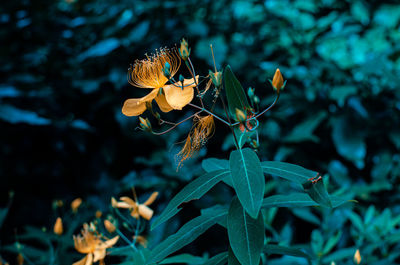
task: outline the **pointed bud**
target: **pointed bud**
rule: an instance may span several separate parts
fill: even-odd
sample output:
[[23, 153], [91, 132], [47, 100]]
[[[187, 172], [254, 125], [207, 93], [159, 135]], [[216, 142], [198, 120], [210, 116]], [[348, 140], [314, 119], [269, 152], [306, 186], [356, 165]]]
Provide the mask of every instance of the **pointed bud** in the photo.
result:
[[272, 81], [271, 82], [272, 85], [275, 91], [277, 91], [277, 93], [280, 93], [280, 90], [283, 90], [285, 86], [286, 82], [287, 81], [284, 81], [283, 77], [279, 69], [280, 68], [278, 68], [275, 73]]
[[241, 122], [242, 123], [246, 121], [246, 116], [244, 112], [236, 108], [235, 111], [235, 113], [237, 121]]
[[147, 117], [146, 119], [145, 119], [139, 116], [140, 124], [141, 129], [145, 131], [152, 132], [152, 127], [150, 122]]
[[179, 53], [181, 58], [185, 61], [187, 60], [190, 54], [190, 48], [188, 48], [188, 42], [184, 39], [183, 38], [180, 44]]
[[356, 264], [360, 264], [362, 259], [360, 253], [359, 249], [357, 249], [354, 255], [353, 259]]
[[170, 65], [168, 62], [165, 62], [164, 67], [162, 69], [164, 76], [168, 78], [169, 79], [171, 75], [170, 70], [171, 66]]
[[220, 87], [222, 83], [222, 73], [220, 72], [215, 72], [215, 73], [210, 70], [209, 71], [209, 75], [212, 81], [215, 86], [216, 87]]
[[97, 218], [101, 218], [102, 214], [103, 213], [99, 210], [97, 210], [95, 214], [96, 219]]
[[258, 105], [260, 102], [260, 100], [258, 96], [254, 96], [253, 100], [256, 105]]
[[111, 233], [115, 232], [116, 228], [114, 224], [109, 220], [105, 219], [107, 220], [104, 220], [104, 225], [106, 229], [109, 233]]
[[183, 90], [184, 84], [184, 80], [185, 80], [183, 76], [184, 75], [179, 75], [179, 81], [181, 82], [182, 88]]
[[75, 213], [76, 213], [78, 209], [82, 203], [82, 199], [81, 198], [77, 198], [71, 202], [71, 208], [74, 214]]
[[253, 88], [249, 87], [247, 92], [248, 96], [248, 97], [252, 99], [255, 95], [255, 88]]
[[58, 235], [62, 235], [63, 231], [63, 225], [61, 217], [58, 217], [56, 220], [55, 224], [54, 225], [53, 232]]

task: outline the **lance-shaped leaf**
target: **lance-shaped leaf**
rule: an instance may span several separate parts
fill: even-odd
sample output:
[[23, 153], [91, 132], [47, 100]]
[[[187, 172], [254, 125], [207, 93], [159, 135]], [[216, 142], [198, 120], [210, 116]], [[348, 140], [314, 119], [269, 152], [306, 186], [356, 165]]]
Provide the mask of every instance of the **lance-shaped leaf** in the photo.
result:
[[235, 256], [241, 265], [259, 265], [260, 257], [264, 244], [264, 223], [262, 214], [258, 215], [257, 219], [252, 218], [244, 209], [237, 198], [234, 198], [229, 209], [227, 221], [228, 234], [230, 245]]
[[202, 166], [205, 171], [208, 172], [224, 169], [227, 170], [229, 170], [229, 161], [224, 159], [212, 158], [207, 158], [202, 161]]
[[204, 259], [206, 258], [200, 257], [199, 257], [188, 254], [184, 253], [186, 254], [181, 254], [171, 257], [165, 259], [161, 262], [158, 264], [180, 264], [180, 263], [196, 265], [194, 264], [204, 264]]
[[152, 230], [159, 225], [172, 217], [180, 211], [179, 206], [183, 203], [200, 198], [214, 186], [224, 178], [229, 176], [230, 172], [227, 170], [217, 170], [205, 174], [199, 177], [190, 183], [186, 186], [172, 199], [164, 210], [158, 218], [154, 222], [151, 227]]
[[229, 162], [233, 186], [238, 197], [241, 203], [246, 210], [253, 218], [257, 218], [263, 198], [265, 184], [265, 180], [259, 159], [256, 153], [248, 147], [243, 149], [239, 149], [231, 152]]
[[228, 265], [241, 265], [240, 263], [234, 254], [231, 247], [230, 246], [228, 253]]
[[[319, 206], [320, 204], [312, 199], [311, 199], [309, 195], [305, 193], [295, 193], [287, 195], [274, 195], [264, 198], [262, 204], [262, 208], [283, 207], [300, 207], [315, 206]], [[332, 207], [335, 208], [347, 202], [355, 202], [354, 200], [350, 200], [336, 196], [329, 196], [332, 203]]]
[[282, 246], [278, 245], [269, 244], [264, 247], [263, 252], [269, 254], [277, 254], [293, 256], [297, 257], [301, 257], [305, 258], [309, 260], [311, 259], [311, 256], [303, 251], [297, 248], [291, 247]]
[[146, 264], [156, 263], [161, 261], [169, 255], [177, 251], [188, 244], [195, 240], [199, 236], [216, 223], [221, 221], [226, 217], [227, 213], [226, 208], [216, 206], [206, 210], [199, 216], [193, 219], [184, 225], [174, 234], [170, 236], [155, 247], [151, 252], [150, 257]]
[[251, 108], [247, 100], [247, 98], [242, 86], [235, 76], [231, 69], [229, 65], [225, 67], [224, 72], [224, 81], [226, 93], [228, 104], [228, 108], [231, 115], [234, 119], [236, 119], [235, 112], [236, 114], [236, 109], [238, 109], [244, 111]]
[[327, 207], [332, 207], [332, 204], [328, 194], [326, 190], [322, 179], [318, 180], [315, 183], [310, 181], [305, 183], [302, 185], [305, 191], [312, 199], [321, 205]]
[[326, 207], [333, 207], [331, 202], [328, 194], [323, 184], [323, 179], [318, 179], [319, 173], [311, 170], [306, 169], [300, 166], [282, 162], [269, 161], [265, 161], [261, 163], [263, 172], [269, 174], [274, 175], [299, 184], [303, 187], [306, 193], [315, 201], [319, 204]]
[[203, 265], [225, 265], [227, 260], [228, 254], [227, 252], [223, 252], [219, 254], [218, 254], [211, 258], [206, 261]]

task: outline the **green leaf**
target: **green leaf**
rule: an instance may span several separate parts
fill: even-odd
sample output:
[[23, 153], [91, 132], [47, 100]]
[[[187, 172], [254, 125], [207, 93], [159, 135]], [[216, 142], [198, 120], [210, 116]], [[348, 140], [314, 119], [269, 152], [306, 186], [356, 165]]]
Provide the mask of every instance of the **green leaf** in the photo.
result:
[[303, 187], [305, 191], [311, 198], [322, 206], [328, 207], [331, 208], [332, 206], [329, 196], [325, 188], [323, 181], [323, 178], [315, 183], [313, 183], [310, 181], [303, 184]]
[[230, 245], [238, 261], [243, 265], [258, 265], [260, 260], [260, 255], [264, 245], [264, 223], [262, 215], [261, 213], [256, 220], [249, 216], [240, 203], [238, 199], [234, 198], [229, 209], [227, 224], [228, 234]]
[[223, 252], [219, 254], [218, 254], [211, 258], [206, 261], [203, 265], [225, 265], [228, 257], [228, 253], [227, 252]]
[[[264, 198], [262, 204], [262, 208], [283, 207], [300, 207], [315, 206], [319, 206], [319, 203], [311, 199], [309, 195], [305, 193], [294, 193], [287, 195], [274, 195]], [[332, 207], [335, 208], [347, 202], [351, 202], [352, 201], [340, 197], [334, 196], [329, 196], [332, 203]]]
[[230, 172], [226, 170], [218, 170], [207, 173], [203, 175], [191, 182], [186, 186], [172, 199], [164, 210], [158, 218], [154, 222], [151, 227], [151, 231], [152, 230], [172, 217], [180, 211], [179, 206], [183, 203], [200, 198], [214, 186], [224, 178], [228, 176]]
[[265, 246], [264, 247], [263, 252], [269, 254], [275, 254], [286, 255], [290, 256], [301, 257], [305, 258], [309, 260], [311, 259], [311, 256], [300, 249], [292, 247], [283, 246], [277, 245], [269, 244]]
[[208, 172], [224, 169], [227, 170], [229, 170], [229, 161], [225, 159], [209, 158], [208, 159], [204, 159], [202, 162], [202, 166], [205, 171]]
[[231, 247], [230, 246], [228, 253], [228, 265], [241, 265], [239, 261], [237, 259], [233, 252]]
[[186, 254], [182, 254], [171, 257], [165, 259], [161, 262], [158, 264], [182, 264], [180, 263], [189, 264], [193, 264], [191, 265], [200, 264], [204, 264], [204, 258], [202, 257], [198, 257], [188, 254], [184, 253]]
[[247, 100], [247, 98], [242, 86], [235, 76], [231, 69], [229, 65], [225, 67], [223, 76], [228, 104], [228, 108], [231, 115], [235, 120], [236, 118], [236, 108], [243, 111], [244, 111], [251, 108]]
[[265, 161], [261, 163], [262, 167], [264, 173], [271, 174], [302, 185], [306, 193], [308, 193], [312, 199], [321, 205], [328, 207], [333, 207], [329, 197], [324, 185], [322, 179], [312, 184], [312, 179], [317, 180], [319, 173], [317, 172], [306, 169], [300, 166], [287, 163], [283, 162], [269, 161]]
[[310, 182], [309, 179], [314, 178], [318, 176], [318, 172], [306, 169], [300, 166], [284, 162], [274, 161], [265, 161], [260, 163], [264, 173], [277, 176], [285, 179], [302, 185], [303, 183]]
[[318, 127], [321, 122], [327, 117], [327, 113], [325, 111], [321, 111], [316, 114], [313, 115], [301, 123], [296, 126], [291, 132], [290, 134], [286, 136], [283, 140], [286, 142], [291, 143], [295, 143], [299, 142], [308, 141], [318, 142], [319, 140], [318, 136], [313, 135], [314, 130]]
[[342, 232], [340, 231], [338, 231], [336, 235], [329, 238], [323, 249], [323, 255], [325, 255], [327, 254], [335, 247], [342, 235]]
[[174, 234], [170, 236], [159, 244], [151, 251], [150, 258], [146, 263], [149, 264], [159, 262], [169, 255], [177, 251], [188, 244], [195, 240], [199, 236], [216, 223], [221, 221], [225, 218], [227, 214], [226, 209], [219, 206], [216, 206], [211, 208], [206, 211], [201, 215], [193, 219], [184, 225]]
[[254, 218], [256, 218], [259, 212], [263, 198], [265, 181], [260, 162], [256, 153], [249, 148], [236, 150], [231, 152], [229, 161], [232, 180], [235, 191], [241, 203], [248, 213]]

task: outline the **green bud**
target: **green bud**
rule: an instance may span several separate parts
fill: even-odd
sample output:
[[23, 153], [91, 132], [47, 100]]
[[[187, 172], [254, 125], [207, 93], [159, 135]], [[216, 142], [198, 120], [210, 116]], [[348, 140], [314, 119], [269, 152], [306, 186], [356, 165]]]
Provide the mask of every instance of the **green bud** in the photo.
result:
[[258, 105], [260, 102], [260, 100], [258, 96], [254, 96], [254, 98], [253, 99], [255, 104]]
[[209, 75], [213, 83], [216, 87], [220, 87], [222, 83], [222, 73], [220, 72], [216, 72], [214, 73], [213, 71], [209, 70]]
[[249, 87], [247, 93], [249, 97], [249, 98], [253, 98], [255, 96], [254, 91], [255, 93], [255, 88], [253, 88]]
[[171, 75], [170, 70], [171, 66], [170, 65], [168, 62], [165, 62], [164, 67], [162, 69], [164, 76], [168, 78], [169, 79]]
[[185, 61], [187, 60], [190, 54], [190, 48], [188, 48], [188, 42], [184, 39], [183, 38], [180, 44], [181, 45], [179, 49], [180, 57]]
[[141, 129], [145, 131], [152, 132], [152, 129], [150, 121], [149, 122], [148, 118], [145, 119], [139, 116], [140, 124]]
[[246, 116], [244, 112], [236, 108], [235, 109], [235, 113], [237, 121], [241, 122], [242, 123], [246, 121]]

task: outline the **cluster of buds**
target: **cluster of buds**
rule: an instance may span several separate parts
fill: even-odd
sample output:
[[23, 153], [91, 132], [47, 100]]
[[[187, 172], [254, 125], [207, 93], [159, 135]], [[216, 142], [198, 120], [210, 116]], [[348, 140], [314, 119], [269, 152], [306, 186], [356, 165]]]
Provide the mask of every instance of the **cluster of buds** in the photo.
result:
[[250, 100], [253, 105], [254, 107], [254, 105], [258, 105], [260, 102], [260, 101], [259, 97], [255, 95], [255, 88], [249, 87], [248, 92], [247, 90], [247, 94]]
[[179, 52], [180, 56], [183, 59], [181, 60], [187, 61], [190, 55], [190, 53], [191, 49], [189, 48], [188, 47], [188, 42], [184, 39], [183, 38], [180, 44]]

